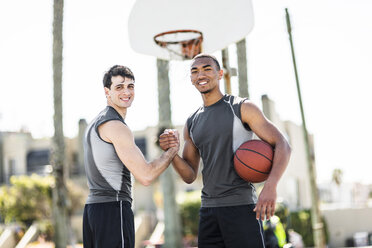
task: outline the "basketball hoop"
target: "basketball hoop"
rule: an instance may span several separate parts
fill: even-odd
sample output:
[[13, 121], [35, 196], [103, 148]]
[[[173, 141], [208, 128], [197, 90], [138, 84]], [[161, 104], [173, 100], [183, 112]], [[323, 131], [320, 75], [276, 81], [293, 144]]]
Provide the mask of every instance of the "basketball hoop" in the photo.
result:
[[175, 55], [179, 59], [191, 59], [202, 51], [202, 46], [203, 36], [202, 32], [195, 30], [174, 30], [160, 33], [154, 36], [154, 40], [156, 44], [163, 48], [167, 49], [170, 53], [170, 55]]

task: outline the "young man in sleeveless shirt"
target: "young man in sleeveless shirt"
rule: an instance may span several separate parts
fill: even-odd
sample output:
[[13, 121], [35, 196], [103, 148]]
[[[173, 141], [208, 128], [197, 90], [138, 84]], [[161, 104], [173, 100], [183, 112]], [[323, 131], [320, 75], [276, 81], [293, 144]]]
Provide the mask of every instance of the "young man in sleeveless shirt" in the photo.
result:
[[[268, 219], [275, 213], [276, 189], [278, 182], [286, 167], [290, 156], [290, 146], [282, 134], [263, 114], [258, 107], [248, 100], [230, 95], [223, 95], [219, 87], [219, 82], [223, 75], [223, 71], [215, 57], [207, 54], [200, 54], [193, 59], [191, 67], [191, 82], [201, 94], [204, 105], [189, 117], [184, 128], [184, 147], [182, 157], [176, 155], [172, 162], [176, 170], [186, 183], [192, 183], [197, 177], [200, 158], [204, 161], [202, 170], [203, 182], [199, 225], [198, 248], [220, 248], [264, 247], [262, 224], [261, 220]], [[245, 181], [238, 176], [234, 169], [233, 162], [234, 151], [245, 141], [252, 139], [253, 132], [263, 140], [275, 147], [275, 151], [272, 170], [258, 198], [253, 184]], [[163, 150], [167, 150], [172, 144], [178, 140], [177, 133], [164, 132], [160, 137], [160, 144]]]
[[135, 79], [131, 70], [124, 66], [115, 65], [104, 75], [103, 84], [107, 102], [106, 108], [100, 112], [87, 128], [84, 140], [85, 168], [90, 192], [84, 209], [83, 224], [83, 240], [85, 248], [108, 247], [134, 248], [134, 220], [131, 208], [132, 199], [131, 194], [132, 187], [131, 180], [131, 174], [142, 184], [147, 186], [166, 169], [179, 149], [179, 142], [176, 138], [160, 157], [151, 162], [147, 162], [139, 149], [135, 144], [133, 134], [125, 122], [126, 114], [134, 99], [135, 93]]

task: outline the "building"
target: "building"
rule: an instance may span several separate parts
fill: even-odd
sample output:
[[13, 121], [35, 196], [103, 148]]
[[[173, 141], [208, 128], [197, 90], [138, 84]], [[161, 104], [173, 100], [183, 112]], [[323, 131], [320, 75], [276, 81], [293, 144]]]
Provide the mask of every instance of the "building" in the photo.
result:
[[[14, 175], [30, 175], [34, 173], [41, 175], [46, 175], [52, 173], [51, 158], [53, 150], [52, 138], [34, 139], [30, 133], [21, 131], [22, 132], [0, 132], [0, 184], [9, 182], [10, 177]], [[66, 174], [72, 176], [84, 175], [83, 154], [82, 139], [86, 124], [85, 120], [81, 120], [79, 123], [79, 136], [73, 139], [65, 138], [65, 142]]]

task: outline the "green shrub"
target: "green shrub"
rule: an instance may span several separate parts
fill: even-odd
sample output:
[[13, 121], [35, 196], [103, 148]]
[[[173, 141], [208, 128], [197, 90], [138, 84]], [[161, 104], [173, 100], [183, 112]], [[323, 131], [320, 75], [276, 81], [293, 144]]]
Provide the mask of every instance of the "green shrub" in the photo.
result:
[[[34, 221], [50, 219], [52, 214], [52, 187], [54, 187], [54, 178], [51, 176], [44, 177], [34, 174], [30, 176], [12, 176], [10, 179], [10, 185], [0, 187], [0, 217], [5, 223], [16, 222], [24, 223], [27, 226], [31, 225]], [[71, 182], [67, 183], [69, 201], [71, 202], [69, 212], [71, 214], [75, 211], [82, 208], [84, 203], [85, 197], [81, 197], [83, 196], [82, 190]]]
[[52, 224], [51, 220], [39, 220], [37, 223], [38, 228], [40, 232], [40, 236], [45, 240], [47, 241], [51, 241], [53, 238], [54, 232], [54, 228]]
[[34, 221], [39, 219], [50, 218], [51, 216], [51, 186], [53, 183], [53, 177], [42, 177], [35, 175], [30, 176], [17, 176], [19, 177], [12, 176], [10, 179], [11, 186], [2, 186], [0, 189], [0, 214], [5, 223], [9, 223], [13, 221], [24, 223], [28, 226]]
[[[303, 210], [295, 212], [291, 212], [290, 215], [289, 220], [287, 225], [289, 229], [292, 229], [298, 233], [301, 234], [304, 244], [308, 247], [312, 247], [314, 246], [313, 233], [311, 221], [311, 211], [308, 209], [304, 210]], [[323, 217], [322, 220], [324, 226], [326, 242], [328, 242], [328, 231], [326, 223]]]
[[195, 191], [197, 192], [189, 192], [185, 194], [183, 199], [182, 200], [179, 204], [183, 231], [183, 236], [190, 236], [197, 237], [198, 233], [199, 213], [200, 205], [201, 207], [200, 191]]

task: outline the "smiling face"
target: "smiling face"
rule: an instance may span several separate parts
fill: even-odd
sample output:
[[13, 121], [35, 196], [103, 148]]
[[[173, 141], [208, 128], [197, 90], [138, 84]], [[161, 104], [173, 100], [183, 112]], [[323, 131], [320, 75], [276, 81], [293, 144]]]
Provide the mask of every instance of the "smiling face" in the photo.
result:
[[112, 84], [111, 84], [110, 88], [105, 87], [105, 93], [107, 98], [108, 104], [116, 109], [125, 109], [131, 106], [132, 103], [134, 99], [135, 94], [134, 87], [134, 80], [129, 78], [123, 77], [119, 75], [117, 76], [112, 76], [111, 79]]
[[213, 59], [208, 57], [202, 57], [195, 59], [191, 66], [191, 81], [194, 86], [198, 89], [200, 93], [205, 94], [212, 92], [219, 89], [219, 81], [222, 77], [223, 73], [223, 70], [218, 70], [217, 66]]

